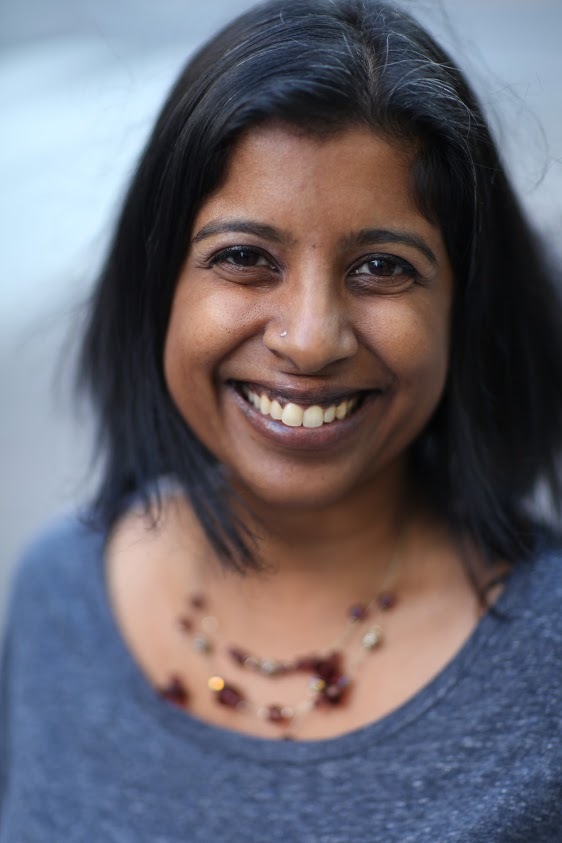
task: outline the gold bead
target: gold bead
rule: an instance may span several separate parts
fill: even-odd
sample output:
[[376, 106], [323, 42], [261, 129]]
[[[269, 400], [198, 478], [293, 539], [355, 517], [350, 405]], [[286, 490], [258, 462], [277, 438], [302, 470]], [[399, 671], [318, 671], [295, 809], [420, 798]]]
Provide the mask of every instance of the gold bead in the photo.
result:
[[215, 692], [219, 692], [223, 690], [225, 686], [225, 682], [223, 678], [219, 676], [211, 676], [208, 681], [208, 686], [211, 691]]

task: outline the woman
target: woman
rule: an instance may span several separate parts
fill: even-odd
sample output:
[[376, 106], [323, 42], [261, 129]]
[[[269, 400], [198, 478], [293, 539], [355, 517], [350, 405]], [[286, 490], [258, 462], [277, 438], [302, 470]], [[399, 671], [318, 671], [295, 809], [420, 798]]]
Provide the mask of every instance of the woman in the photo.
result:
[[274, 1], [239, 18], [201, 50], [183, 72], [164, 107], [131, 185], [94, 300], [81, 361], [81, 380], [94, 397], [105, 464], [97, 501], [84, 513], [56, 524], [27, 551], [13, 589], [4, 664], [2, 840], [237, 841], [555, 841], [560, 836], [561, 572], [553, 534], [532, 511], [531, 498], [541, 484], [560, 505], [558, 462], [562, 435], [562, 339], [560, 306], [544, 255], [517, 204], [478, 104], [454, 63], [410, 17], [383, 2]]

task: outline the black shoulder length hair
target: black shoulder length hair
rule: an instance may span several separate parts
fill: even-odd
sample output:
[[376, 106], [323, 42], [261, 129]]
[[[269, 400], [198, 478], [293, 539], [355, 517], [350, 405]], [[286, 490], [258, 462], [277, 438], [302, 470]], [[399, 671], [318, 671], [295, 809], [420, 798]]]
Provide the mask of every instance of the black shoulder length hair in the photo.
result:
[[131, 494], [143, 495], [147, 506], [160, 478], [173, 475], [182, 486], [217, 553], [225, 563], [244, 569], [257, 563], [250, 535], [236, 515], [224, 470], [190, 431], [170, 398], [163, 375], [163, 348], [176, 282], [186, 254], [194, 217], [203, 200], [221, 184], [233, 144], [245, 130], [267, 121], [281, 121], [312, 134], [333, 133], [350, 126], [365, 126], [413, 149], [412, 191], [420, 211], [442, 230], [455, 278], [449, 377], [442, 400], [422, 434], [411, 447], [412, 473], [425, 497], [453, 529], [471, 537], [487, 554], [513, 560], [530, 555], [536, 524], [529, 514], [529, 502], [538, 487], [547, 488], [559, 510], [562, 494], [559, 471], [562, 436], [562, 316], [552, 265], [521, 211], [476, 98], [455, 63], [406, 12], [381, 0], [272, 0], [240, 16], [203, 47], [187, 65], [168, 96], [131, 183], [93, 300], [79, 364], [79, 383], [93, 398], [99, 426], [98, 449], [106, 461], [93, 512], [111, 526]]

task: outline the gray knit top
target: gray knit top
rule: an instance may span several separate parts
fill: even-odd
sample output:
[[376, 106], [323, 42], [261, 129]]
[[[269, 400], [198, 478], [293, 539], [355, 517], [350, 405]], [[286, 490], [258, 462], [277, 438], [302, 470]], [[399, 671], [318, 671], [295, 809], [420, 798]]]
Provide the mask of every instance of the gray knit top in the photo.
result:
[[366, 727], [330, 740], [285, 742], [251, 737], [206, 724], [162, 700], [148, 683], [126, 648], [113, 619], [106, 594], [103, 570], [104, 537], [73, 516], [58, 522], [32, 544], [19, 566], [10, 599], [1, 678], [0, 723], [0, 843], [285, 843], [453, 843], [553, 843], [562, 839], [562, 561], [559, 554], [542, 550], [531, 564], [517, 565], [493, 613], [488, 613], [454, 659], [424, 688], [398, 709]]

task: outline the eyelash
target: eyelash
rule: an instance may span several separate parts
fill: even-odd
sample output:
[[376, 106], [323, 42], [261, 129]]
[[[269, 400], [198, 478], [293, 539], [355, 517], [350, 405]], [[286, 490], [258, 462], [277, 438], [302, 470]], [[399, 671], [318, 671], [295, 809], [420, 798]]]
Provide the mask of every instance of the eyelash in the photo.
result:
[[[356, 279], [357, 286], [364, 290], [373, 289], [372, 281], [365, 281], [361, 283], [359, 279], [386, 279], [386, 285], [387, 289], [403, 287], [406, 280], [413, 283], [419, 283], [422, 279], [420, 274], [413, 265], [401, 258], [387, 253], [374, 253], [360, 258], [349, 271], [350, 277]], [[205, 261], [205, 265], [210, 268], [222, 264], [227, 266], [229, 270], [241, 273], [249, 273], [253, 271], [271, 270], [278, 272], [279, 268], [275, 262], [271, 260], [267, 254], [257, 247], [240, 245], [224, 249], [213, 255]], [[395, 269], [401, 270], [396, 274], [391, 273], [379, 275], [365, 272], [360, 274], [356, 271], [365, 265], [376, 261], [385, 262]], [[266, 263], [251, 266], [238, 265], [227, 260], [247, 252], [247, 254], [257, 259], [262, 258]]]
[[[405, 260], [396, 256], [385, 253], [377, 253], [363, 257], [359, 260], [351, 270], [350, 275], [357, 278], [372, 278], [385, 279], [387, 288], [390, 289], [403, 287], [406, 281], [418, 284], [421, 280], [421, 275], [412, 264]], [[392, 265], [390, 266], [401, 271], [397, 274], [392, 273], [379, 275], [368, 273], [358, 273], [358, 269], [368, 264], [376, 262], [376, 261], [383, 262]], [[367, 282], [367, 288], [369, 288], [369, 282]]]
[[[211, 267], [223, 262], [230, 268], [240, 271], [268, 268], [278, 270], [273, 261], [269, 260], [267, 255], [258, 248], [249, 246], [234, 246], [220, 251], [207, 260], [207, 265]], [[227, 258], [242, 254], [247, 253], [254, 256], [263, 258], [268, 265], [246, 267], [227, 262]]]

